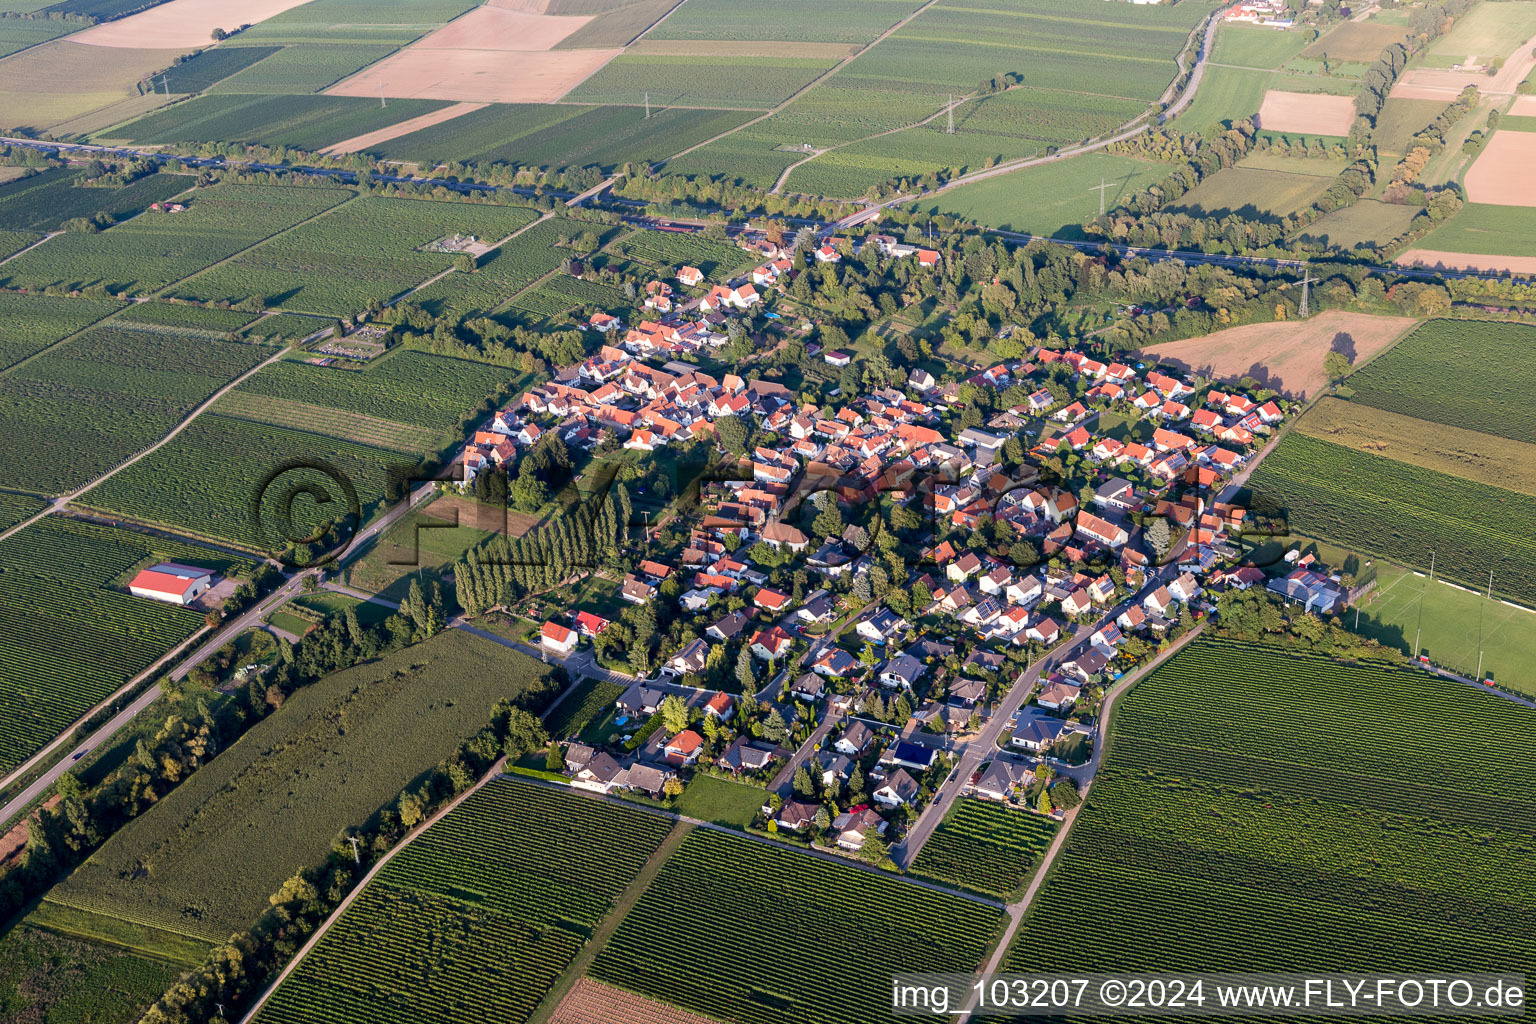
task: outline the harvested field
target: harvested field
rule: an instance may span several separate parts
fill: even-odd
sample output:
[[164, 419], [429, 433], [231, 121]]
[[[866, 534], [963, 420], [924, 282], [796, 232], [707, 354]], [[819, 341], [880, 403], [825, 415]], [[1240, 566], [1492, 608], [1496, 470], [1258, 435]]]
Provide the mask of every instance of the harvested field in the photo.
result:
[[462, 102], [374, 131], [343, 140], [320, 151], [325, 154], [344, 154], [372, 148], [382, 143], [416, 131], [428, 128], [484, 108], [488, 105], [484, 103]]
[[176, 49], [141, 49], [90, 47], [62, 38], [37, 46], [0, 61], [0, 128], [20, 128], [47, 129], [107, 105], [138, 98], [137, 83], [152, 74], [171, 65], [184, 51]]
[[191, 48], [207, 46], [215, 29], [232, 30], [243, 24], [255, 24], [302, 4], [308, 0], [172, 0], [122, 19], [94, 26], [72, 37], [74, 42], [96, 46], [128, 48], [171, 47]]
[[541, 521], [539, 516], [496, 507], [458, 495], [449, 494], [434, 501], [429, 510], [423, 514], [459, 526], [468, 527], [492, 533], [503, 533], [514, 538], [520, 538]]
[[1326, 55], [1331, 61], [1374, 62], [1382, 49], [1391, 44], [1402, 40], [1406, 34], [1403, 26], [1372, 22], [1342, 22], [1302, 51], [1304, 57], [1319, 58]]
[[1491, 205], [1536, 207], [1536, 189], [1533, 185], [1532, 167], [1536, 165], [1536, 133], [1501, 131], [1494, 134], [1465, 176], [1464, 183], [1469, 201]]
[[1513, 95], [1517, 87], [1536, 66], [1536, 57], [1532, 51], [1536, 46], [1536, 37], [1532, 37], [1519, 45], [1504, 66], [1492, 77], [1473, 71], [1457, 71], [1429, 68], [1418, 68], [1403, 75], [1391, 92], [1392, 97], [1451, 100], [1467, 85], [1477, 85], [1484, 96]]
[[1327, 136], [1347, 136], [1356, 115], [1353, 97], [1289, 92], [1270, 89], [1265, 95], [1259, 111], [1259, 124], [1265, 130]]
[[582, 977], [578, 980], [554, 1010], [547, 1024], [656, 1024], [715, 1024], [711, 1019]]
[[1536, 117], [1536, 95], [1522, 95], [1515, 99], [1509, 111], [1509, 115], [1520, 117], [1527, 116]]
[[1248, 374], [1289, 396], [1300, 397], [1314, 394], [1328, 383], [1323, 363], [1327, 353], [1335, 348], [1351, 353], [1357, 364], [1380, 352], [1416, 324], [1415, 319], [1333, 311], [1325, 311], [1305, 321], [1252, 324], [1220, 331], [1204, 337], [1152, 346], [1144, 354], [1224, 380], [1236, 380]]
[[546, 51], [589, 22], [592, 17], [568, 17], [533, 14], [487, 6], [481, 6], [458, 18], [412, 45], [411, 49], [479, 49], [525, 51]]
[[1447, 424], [1433, 422], [1333, 398], [1325, 398], [1298, 420], [1297, 429], [1308, 435], [1360, 451], [1453, 476], [1529, 495], [1536, 495], [1536, 445]]
[[510, 50], [463, 50], [419, 49], [413, 46], [327, 90], [330, 95], [377, 97], [381, 86], [387, 96], [477, 102], [516, 102], [543, 103], [554, 102], [621, 51], [617, 49], [520, 52], [514, 59]]
[[1407, 266], [1421, 266], [1434, 269], [1463, 269], [1507, 272], [1522, 275], [1536, 275], [1536, 257], [1495, 256], [1424, 249], [1410, 249], [1398, 256], [1394, 262]]

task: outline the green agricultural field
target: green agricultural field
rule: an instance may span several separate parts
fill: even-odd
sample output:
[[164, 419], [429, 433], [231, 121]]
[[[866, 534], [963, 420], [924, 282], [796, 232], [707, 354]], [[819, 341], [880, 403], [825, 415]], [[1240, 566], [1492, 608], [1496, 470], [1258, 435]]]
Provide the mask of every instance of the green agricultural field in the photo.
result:
[[473, 203], [458, 200], [436, 201], [366, 196], [252, 249], [209, 272], [176, 287], [174, 295], [195, 300], [239, 300], [255, 295], [263, 298], [267, 307], [336, 316], [352, 315], [364, 309], [371, 300], [386, 301], [454, 265], [455, 254], [419, 251], [431, 242], [453, 234], [473, 235], [487, 241], [499, 240], [538, 217], [528, 207]]
[[0, 20], [0, 58], [78, 30], [78, 24], [60, 20], [38, 19], [4, 18]]
[[250, 326], [246, 333], [246, 337], [257, 340], [267, 340], [275, 343], [280, 342], [296, 343], [323, 329], [331, 329], [334, 325], [334, 320], [289, 313], [279, 313], [264, 316]]
[[[865, 1024], [891, 1020], [889, 974], [891, 970], [969, 972], [976, 970], [1002, 922], [1000, 912], [977, 902], [923, 888], [895, 878], [714, 831], [694, 829], [622, 921], [590, 971], [594, 978], [716, 1018], [764, 1024]], [[669, 940], [680, 921], [729, 921], [729, 927], [696, 929], [686, 943]], [[870, 970], [849, 971], [850, 950], [867, 960]], [[814, 936], [816, 941], [786, 942], [785, 936]]]
[[917, 207], [935, 213], [946, 213], [990, 226], [1054, 237], [1081, 238], [1080, 226], [1099, 213], [1100, 192], [1087, 186], [1107, 182], [1112, 186], [1103, 193], [1105, 208], [1110, 209], [1136, 192], [1165, 178], [1172, 169], [1168, 165], [1099, 153], [1093, 153], [1010, 173], [976, 183], [948, 189]]
[[675, 0], [636, 0], [626, 3], [615, 0], [551, 0], [544, 12], [553, 15], [595, 15], [593, 20], [558, 42], [553, 49], [611, 48], [628, 45], [676, 6]]
[[150, 293], [227, 258], [256, 243], [355, 196], [352, 191], [340, 188], [223, 184], [194, 192], [184, 213], [145, 215], [96, 234], [72, 233], [62, 235], [0, 266], [0, 285], [25, 288], [106, 286], [111, 292]]
[[1482, 484], [1536, 496], [1536, 444], [1483, 433], [1448, 423], [1439, 423], [1325, 396], [1296, 422], [1296, 429], [1313, 437]]
[[252, 26], [237, 37], [241, 45], [310, 43], [330, 45], [366, 44], [392, 44], [398, 47], [424, 35], [478, 5], [477, 0], [312, 0]]
[[955, 112], [955, 133], [948, 133], [948, 118], [937, 118], [928, 124], [847, 146], [817, 157], [792, 172], [785, 187], [790, 191], [845, 197], [861, 195], [867, 188], [895, 177], [915, 177], [943, 170], [978, 170], [992, 162], [1042, 155], [1050, 148], [1071, 145], [1111, 132], [1140, 115], [1146, 106], [1139, 101], [1042, 89], [1009, 91], [962, 105]]
[[679, 814], [712, 823], [743, 829], [751, 823], [767, 800], [767, 793], [760, 787], [702, 774], [693, 777], [674, 807]]
[[43, 236], [29, 232], [18, 232], [6, 230], [0, 230], [0, 260], [4, 260], [41, 240]]
[[[381, 509], [390, 472], [420, 464], [420, 451], [399, 451], [342, 440], [317, 433], [247, 421], [211, 411], [200, 416], [170, 442], [92, 490], [81, 502], [104, 511], [177, 528], [193, 535], [226, 541], [264, 552], [272, 548], [276, 535], [258, 528], [252, 508], [257, 489], [266, 477], [295, 459], [332, 465], [355, 486], [364, 521]], [[294, 502], [294, 532], [301, 536], [346, 510], [344, 504], [315, 506]], [[303, 471], [283, 475], [282, 487], [309, 481], [340, 502], [339, 485], [325, 474]]]
[[674, 108], [654, 110], [648, 120], [635, 106], [602, 106], [494, 104], [483, 109], [379, 144], [370, 151], [379, 156], [431, 166], [446, 162], [502, 163], [526, 166], [599, 166], [607, 170], [627, 162], [659, 162], [679, 151], [734, 128], [752, 115], [744, 112]]
[[363, 891], [358, 900], [277, 991], [255, 1019], [263, 1024], [407, 1024], [427, 1017], [448, 1024], [526, 1021], [596, 926], [605, 918], [667, 836], [672, 824], [665, 817], [511, 779], [497, 779], [476, 792], [388, 864]]
[[341, 829], [363, 823], [417, 777], [487, 725], [497, 702], [508, 699], [537, 712], [554, 696], [554, 683], [543, 665], [500, 644], [449, 629], [428, 641], [324, 678], [295, 692], [279, 709], [106, 842], [47, 897], [49, 902], [94, 913], [105, 920], [142, 924], [215, 942], [248, 927], [267, 905], [267, 899], [297, 867], [323, 862]]
[[53, 494], [79, 487], [159, 439], [211, 394], [273, 353], [259, 347], [115, 324], [98, 326], [0, 375], [0, 428], [13, 446], [0, 470], [0, 485]]
[[1281, 30], [1238, 23], [1221, 23], [1217, 29], [1216, 44], [1212, 57], [1213, 62], [1218, 64], [1270, 70], [1276, 69], [1307, 47], [1307, 33], [1301, 30]]
[[124, 307], [122, 303], [101, 299], [76, 299], [22, 294], [0, 290], [0, 371], [13, 364], [85, 328]]
[[1420, 248], [1457, 253], [1527, 257], [1536, 256], [1536, 207], [1519, 207], [1469, 203], [1459, 212], [1417, 243]]
[[[1042, 948], [1071, 948], [1083, 971], [1316, 971], [1390, 974], [1499, 972], [1536, 954], [1528, 921], [1536, 902], [1529, 872], [1536, 756], [1531, 710], [1460, 684], [1403, 669], [1347, 666], [1287, 648], [1202, 638], [1120, 699], [1110, 726], [1109, 753], [1059, 860], [1010, 948], [1004, 970], [1038, 970]], [[1211, 700], [1212, 680], [1220, 680], [1221, 700]], [[1426, 773], [1424, 753], [1433, 750], [1433, 768]]]
[[67, 221], [102, 214], [116, 221], [140, 213], [149, 206], [191, 188], [195, 180], [189, 176], [165, 173], [148, 175], [124, 187], [95, 187], [85, 184], [84, 171], [62, 166], [0, 185], [0, 228], [21, 232], [44, 233], [58, 230]]
[[565, 96], [565, 100], [590, 103], [640, 105], [648, 92], [653, 104], [722, 108], [744, 110], [766, 110], [787, 98], [833, 66], [830, 60], [787, 57], [761, 57], [745, 58], [718, 56], [618, 55]]
[[1485, 584], [1489, 567], [1497, 567], [1503, 590], [1524, 601], [1536, 601], [1536, 541], [1528, 527], [1536, 518], [1536, 497], [1484, 485], [1293, 432], [1263, 461], [1248, 482], [1257, 509], [1282, 509], [1293, 532], [1336, 541], [1345, 547], [1427, 568], [1433, 550], [1439, 575], [1473, 587]]
[[151, 301], [131, 304], [124, 307], [116, 322], [163, 328], [169, 331], [219, 338], [239, 332], [258, 318], [256, 314], [228, 309], [207, 308], [188, 304]]
[[1496, 3], [1476, 6], [1457, 19], [1450, 32], [1431, 44], [1428, 53], [1434, 57], [1459, 59], [1474, 56], [1484, 63], [1492, 58], [1511, 57], [1519, 45], [1536, 34], [1536, 7], [1523, 3]]
[[1410, 141], [1414, 135], [1429, 125], [1445, 108], [1448, 103], [1435, 100], [1388, 98], [1378, 118], [1373, 137], [1380, 150], [1401, 156], [1406, 153]]
[[1175, 126], [1186, 131], [1199, 132], [1218, 122], [1232, 121], [1257, 114], [1273, 76], [1270, 72], [1233, 67], [1207, 67], [1194, 99], [1174, 120]]
[[225, 45], [207, 49], [191, 59], [176, 65], [164, 73], [160, 86], [175, 94], [191, 94], [204, 92], [223, 80], [278, 52], [279, 47], [271, 46], [242, 47]]
[[331, 592], [301, 595], [295, 598], [291, 604], [322, 616], [342, 615], [349, 609], [353, 610], [362, 625], [373, 625], [387, 620], [394, 612], [391, 608], [373, 601], [364, 601], [349, 595]]
[[105, 943], [89, 942], [23, 923], [0, 938], [0, 991], [7, 1021], [89, 1022], [93, 1024], [134, 1024], [144, 1012], [190, 966], [133, 954]]
[[1487, 590], [1477, 591], [1383, 562], [1377, 564], [1377, 589], [1360, 603], [1358, 623], [1352, 613], [1345, 621], [1354, 630], [1411, 655], [1416, 638], [1421, 652], [1436, 664], [1475, 679], [1481, 665], [1481, 676], [1528, 694], [1536, 694], [1536, 612], [1506, 603], [1499, 597], [1499, 577], [1494, 578], [1494, 597], [1485, 596]]
[[691, 0], [645, 37], [651, 39], [715, 41], [720, 40], [774, 40], [797, 42], [867, 43], [921, 6], [920, 0], [789, 0], [772, 7], [744, 7], [733, 0]]
[[124, 584], [130, 570], [164, 559], [203, 565], [222, 572], [239, 563], [187, 545], [134, 533], [49, 517], [0, 542], [0, 722], [0, 771], [9, 771], [89, 709], [203, 625], [201, 613], [127, 594]]
[[319, 92], [396, 51], [397, 47], [391, 44], [350, 45], [298, 44], [284, 46], [212, 88], [211, 93], [240, 95], [281, 94], [288, 95]]
[[0, 491], [0, 532], [10, 528], [41, 511], [47, 506], [47, 502], [36, 496], [5, 491]]
[[448, 577], [454, 564], [471, 549], [489, 539], [491, 531], [481, 528], [468, 510], [460, 508], [456, 515], [443, 505], [415, 510], [402, 517], [370, 545], [345, 571], [345, 580], [351, 587], [399, 602], [407, 596], [411, 581], [438, 580], [451, 594], [453, 587]]
[[311, 151], [448, 106], [444, 101], [397, 99], [382, 109], [375, 98], [316, 95], [217, 95], [193, 98], [102, 133], [104, 137], [126, 140], [140, 145], [203, 142], [239, 142], [291, 147]]
[[1406, 205], [1382, 203], [1375, 200], [1363, 199], [1319, 219], [1297, 234], [1298, 240], [1323, 244], [1346, 252], [1359, 246], [1383, 246], [1404, 234], [1420, 208]]
[[1171, 212], [1181, 212], [1193, 217], [1219, 218], [1234, 215], [1274, 222], [1308, 207], [1332, 185], [1333, 179], [1316, 175], [1238, 166], [1226, 168], [1207, 178], [1167, 208]]
[[359, 372], [281, 360], [244, 382], [234, 393], [286, 403], [301, 403], [314, 409], [327, 409], [420, 428], [441, 444], [459, 438], [458, 423], [481, 407], [488, 397], [513, 393], [524, 380], [522, 373], [488, 364], [406, 350], [389, 353]]
[[626, 690], [624, 686], [586, 676], [553, 710], [544, 723], [550, 736], [559, 739], [575, 737], [592, 721], [602, 716]]
[[[1536, 368], [1527, 356], [1536, 344], [1536, 326], [1478, 321], [1430, 320], [1349, 378], [1355, 401], [1389, 411], [1528, 442], [1536, 436], [1536, 410], [1532, 409], [1527, 397], [1536, 386]], [[1435, 381], [1435, 387], [1424, 387], [1424, 381]]]
[[655, 268], [660, 276], [669, 277], [681, 266], [690, 265], [699, 269], [711, 280], [725, 279], [755, 262], [752, 254], [728, 242], [713, 240], [697, 235], [642, 230], [626, 237], [612, 246], [613, 251], [624, 258]]
[[1333, 62], [1341, 61], [1367, 64], [1374, 61], [1385, 47], [1403, 40], [1406, 34], [1404, 27], [1377, 18], [1363, 22], [1345, 21], [1336, 25], [1303, 51], [1304, 57], [1318, 59], [1326, 55]]
[[788, 144], [787, 137], [779, 135], [776, 125], [778, 118], [771, 118], [760, 125], [750, 126], [665, 164], [665, 173], [689, 176], [697, 176], [747, 184], [761, 188], [771, 188], [788, 166], [804, 158], [808, 154], [780, 151], [777, 147]]
[[593, 229], [593, 225], [557, 217], [533, 225], [482, 259], [472, 274], [455, 272], [415, 292], [409, 300], [435, 316], [450, 315], [464, 317], [496, 310], [539, 278], [557, 269], [574, 254], [570, 249], [558, 247], [559, 241]]
[[[1143, 109], [1160, 96], [1173, 77], [1175, 60], [1195, 22], [1207, 11], [1200, 5], [1112, 9], [1083, 0], [1060, 0], [1048, 9], [1024, 9], [1013, 3], [938, 4], [923, 11], [909, 23], [757, 128], [759, 139], [772, 132], [778, 143], [822, 146], [849, 142], [912, 125], [942, 110], [949, 98], [966, 96], [988, 79], [1010, 72], [1022, 75], [1027, 93], [1054, 92], [1065, 106], [1058, 112], [1045, 108], [1029, 112], [1035, 121], [1063, 139], [1079, 139], [1100, 130], [1101, 118], [1129, 101]], [[999, 150], [978, 131], [969, 158], [953, 162], [978, 163]], [[886, 148], [893, 157], [904, 153], [897, 143]], [[1084, 81], [1095, 83], [1091, 94], [1085, 96]], [[1011, 99], [994, 105], [1002, 110], [1014, 104]], [[1092, 112], [1088, 120], [1079, 120], [1084, 108]]]
[[1006, 900], [1017, 898], [1055, 835], [1058, 825], [1053, 819], [976, 798], [959, 799], [923, 847], [909, 870], [911, 874]]

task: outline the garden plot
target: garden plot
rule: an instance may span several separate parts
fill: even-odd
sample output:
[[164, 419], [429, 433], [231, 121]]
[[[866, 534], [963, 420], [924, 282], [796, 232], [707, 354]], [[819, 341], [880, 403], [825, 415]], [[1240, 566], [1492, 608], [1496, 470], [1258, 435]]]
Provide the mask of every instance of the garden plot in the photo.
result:
[[1465, 176], [1464, 184], [1468, 199], [1474, 203], [1508, 206], [1536, 207], [1536, 180], [1533, 176], [1533, 169], [1536, 165], [1536, 133], [1501, 131], [1494, 134]]
[[328, 90], [333, 95], [445, 99], [480, 102], [553, 102], [620, 52], [616, 49], [550, 51], [555, 45], [588, 23], [592, 18], [536, 14], [491, 7], [479, 7], [409, 47]]
[[1289, 92], [1270, 89], [1265, 95], [1259, 111], [1259, 125], [1263, 130], [1305, 134], [1309, 135], [1348, 136], [1356, 114], [1353, 97]]
[[242, 25], [255, 24], [302, 4], [308, 0], [171, 0], [128, 17], [94, 26], [74, 36], [74, 42], [96, 46], [123, 48], [176, 47], [191, 48], [206, 46], [216, 29], [233, 30]]

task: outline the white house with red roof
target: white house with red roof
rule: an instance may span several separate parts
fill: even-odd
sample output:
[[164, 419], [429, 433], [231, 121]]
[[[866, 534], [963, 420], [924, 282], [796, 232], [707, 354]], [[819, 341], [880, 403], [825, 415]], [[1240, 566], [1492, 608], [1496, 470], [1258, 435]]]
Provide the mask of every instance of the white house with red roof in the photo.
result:
[[132, 595], [179, 605], [188, 605], [212, 587], [213, 574], [209, 570], [175, 563], [162, 563], [140, 571], [129, 583], [129, 590]]
[[546, 621], [543, 625], [541, 631], [541, 644], [545, 649], [562, 656], [569, 655], [576, 647], [579, 641], [579, 634], [575, 631], [557, 623]]
[[679, 283], [687, 287], [694, 287], [700, 284], [704, 278], [704, 274], [697, 268], [690, 266], [684, 266], [678, 271], [676, 278]]

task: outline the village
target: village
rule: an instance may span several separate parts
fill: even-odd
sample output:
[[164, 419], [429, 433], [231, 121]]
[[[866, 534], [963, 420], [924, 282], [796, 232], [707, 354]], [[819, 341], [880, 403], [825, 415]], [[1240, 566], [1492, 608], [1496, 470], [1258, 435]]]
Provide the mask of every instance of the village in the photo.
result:
[[[964, 794], [1059, 818], [1095, 769], [1099, 705], [1108, 686], [1166, 651], [1214, 609], [1215, 593], [1260, 585], [1310, 611], [1332, 612], [1347, 599], [1338, 581], [1301, 563], [1278, 581], [1239, 563], [1247, 512], [1230, 498], [1287, 413], [1284, 399], [1213, 385], [1180, 372], [1041, 347], [947, 383], [915, 367], [903, 387], [868, 388], [811, 404], [779, 383], [731, 373], [712, 375], [685, 360], [729, 337], [733, 314], [753, 308], [786, 270], [790, 254], [759, 241], [766, 261], [747, 282], [711, 285], [692, 267], [646, 289], [639, 326], [596, 315], [589, 327], [607, 337], [595, 355], [531, 389], [481, 424], [453, 470], [466, 491], [485, 473], [513, 473], [524, 456], [555, 438], [578, 459], [602, 451], [635, 461], [634, 481], [647, 481], [670, 450], [705, 448], [731, 472], [700, 482], [688, 525], [642, 529], [647, 542], [610, 584], [619, 611], [546, 602], [529, 641], [555, 662], [583, 658], [634, 680], [599, 719], [565, 740], [560, 770], [576, 788], [665, 803], [697, 776], [717, 776], [762, 788], [762, 805], [750, 830], [848, 856], [906, 866], [953, 801]], [[960, 426], [976, 388], [1024, 397], [976, 425]], [[653, 657], [635, 663], [633, 615], [670, 623]], [[886, 255], [921, 260], [929, 252], [874, 235]], [[818, 261], [839, 257], [830, 243], [813, 251]], [[832, 350], [819, 355], [834, 367], [848, 356]]]

